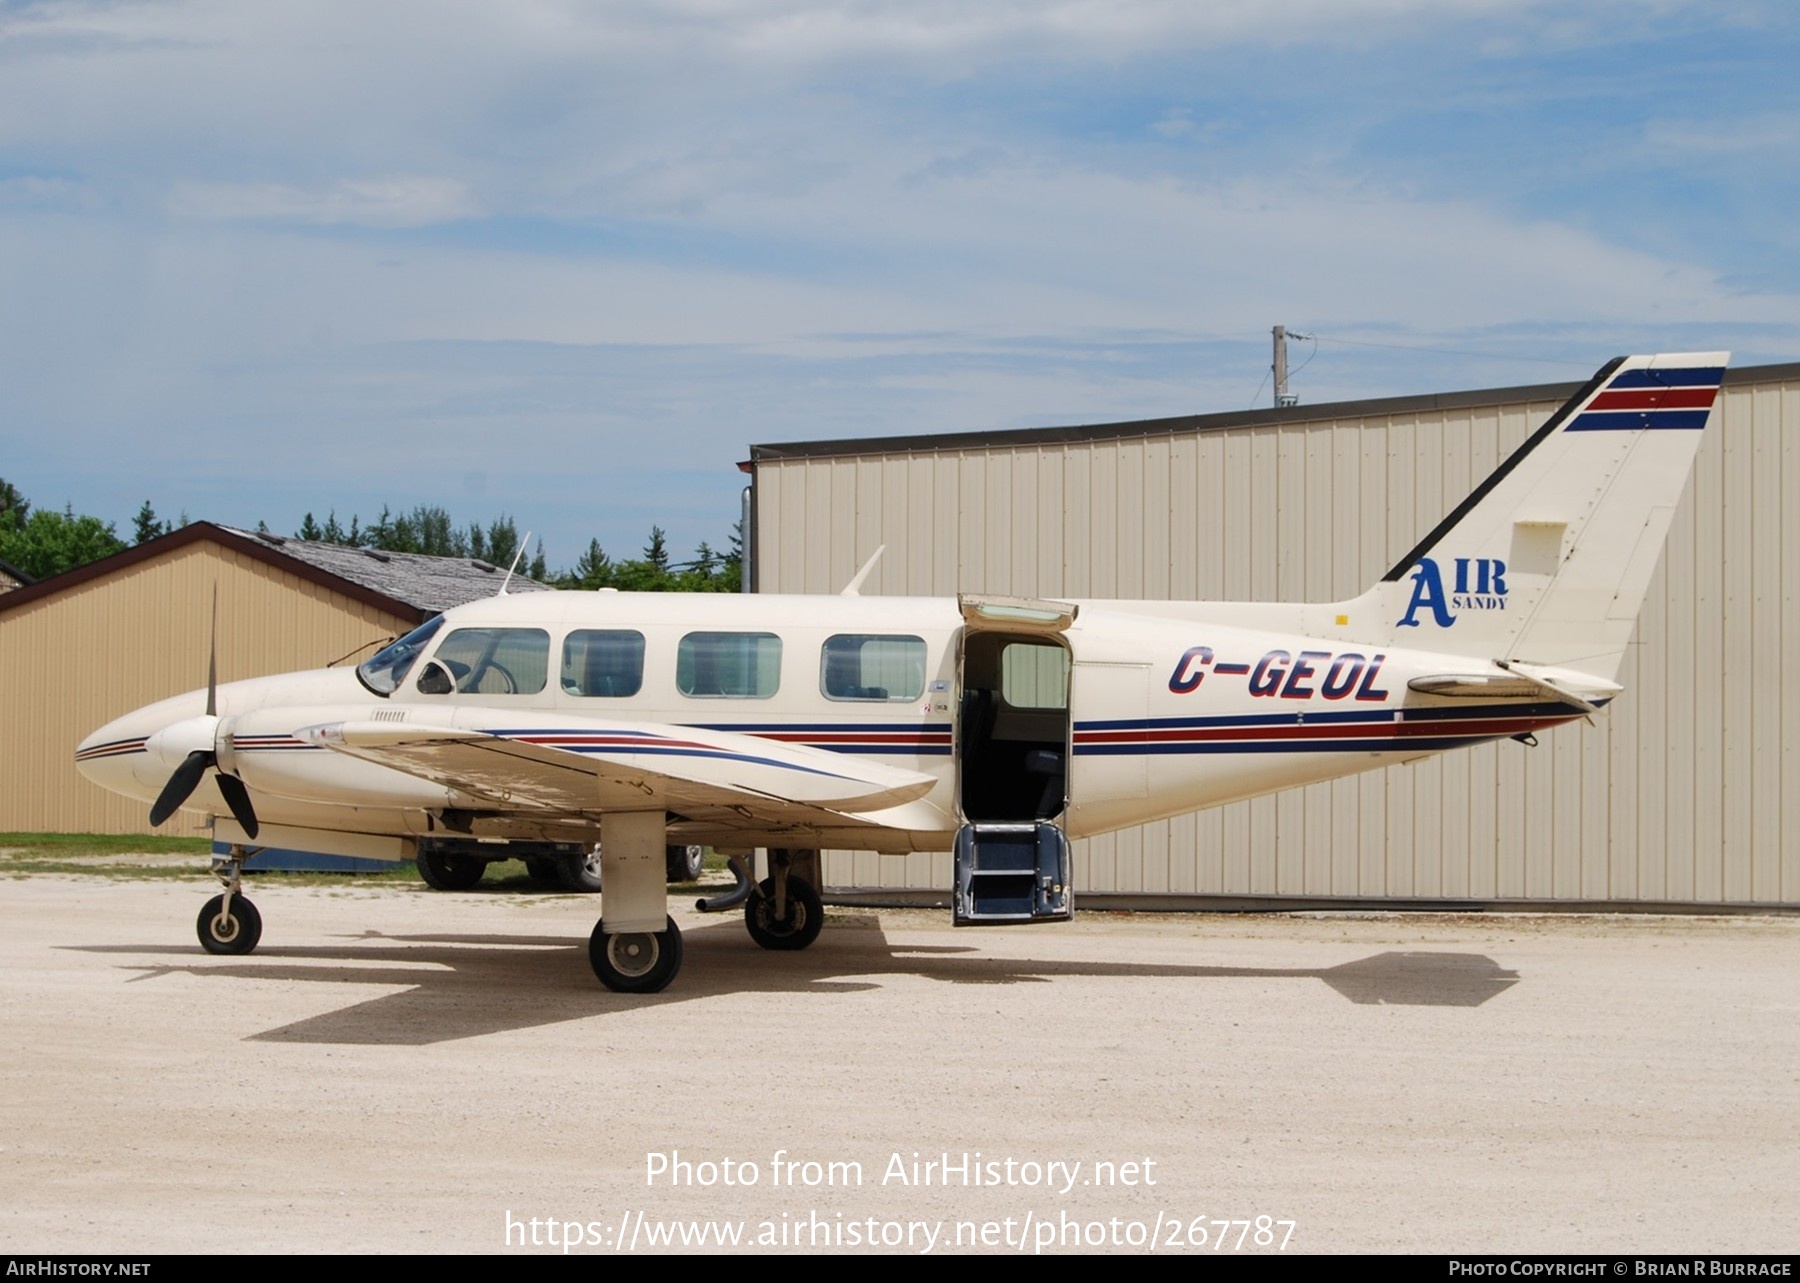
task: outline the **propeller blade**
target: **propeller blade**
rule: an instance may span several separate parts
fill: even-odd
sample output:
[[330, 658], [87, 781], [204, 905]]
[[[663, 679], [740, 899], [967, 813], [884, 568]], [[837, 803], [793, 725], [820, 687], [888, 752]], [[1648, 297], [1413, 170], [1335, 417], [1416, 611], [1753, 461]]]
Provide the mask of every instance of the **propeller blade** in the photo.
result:
[[253, 839], [258, 835], [259, 825], [247, 788], [238, 778], [220, 772], [217, 777], [216, 782], [232, 814], [249, 838]]
[[194, 750], [176, 767], [150, 811], [150, 821], [153, 826], [160, 826], [185, 802], [198, 785], [205, 771], [215, 760], [214, 754], [207, 750]]
[[215, 580], [212, 595], [212, 613], [209, 646], [209, 667], [207, 689], [206, 716], [216, 715], [216, 685], [217, 613], [218, 598], [217, 585]]

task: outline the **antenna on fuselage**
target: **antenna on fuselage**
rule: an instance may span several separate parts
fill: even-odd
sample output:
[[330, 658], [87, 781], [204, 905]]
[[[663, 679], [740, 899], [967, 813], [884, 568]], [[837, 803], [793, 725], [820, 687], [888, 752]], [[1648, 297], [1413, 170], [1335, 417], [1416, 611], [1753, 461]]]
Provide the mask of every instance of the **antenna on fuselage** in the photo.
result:
[[532, 532], [528, 530], [515, 555], [497, 592], [497, 596], [507, 595], [507, 587], [517, 568], [520, 561], [529, 547], [532, 536]]
[[852, 597], [859, 596], [861, 587], [885, 551], [885, 544], [879, 546], [853, 578], [841, 591], [840, 595]]

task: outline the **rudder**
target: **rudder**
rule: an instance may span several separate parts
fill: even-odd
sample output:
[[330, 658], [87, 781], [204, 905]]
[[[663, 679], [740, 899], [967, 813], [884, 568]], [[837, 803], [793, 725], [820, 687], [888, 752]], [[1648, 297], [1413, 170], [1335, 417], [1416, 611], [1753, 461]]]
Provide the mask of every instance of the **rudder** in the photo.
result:
[[1730, 354], [1715, 352], [1622, 357], [1606, 365], [1361, 599], [1347, 605], [1353, 618], [1385, 620], [1385, 643], [1475, 657], [1528, 668], [1568, 670], [1611, 684], [1617, 673], [1719, 390]]

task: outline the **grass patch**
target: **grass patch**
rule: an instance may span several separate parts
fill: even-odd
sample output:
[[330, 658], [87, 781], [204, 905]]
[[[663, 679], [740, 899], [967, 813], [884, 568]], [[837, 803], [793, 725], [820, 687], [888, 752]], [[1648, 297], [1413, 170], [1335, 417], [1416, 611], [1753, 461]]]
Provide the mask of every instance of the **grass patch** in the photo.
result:
[[152, 836], [0, 832], [0, 850], [11, 856], [31, 858], [147, 854], [170, 855], [205, 855], [211, 848], [211, 839]]
[[[153, 836], [0, 832], [0, 877], [20, 877], [37, 874], [78, 875], [137, 880], [193, 881], [207, 878], [212, 846], [211, 839]], [[424, 885], [415, 865], [410, 862], [392, 864], [373, 872], [305, 872], [246, 868], [245, 877], [255, 882], [293, 886]], [[522, 860], [492, 861], [474, 891], [504, 893], [571, 894], [554, 885], [547, 886], [531, 878]], [[704, 865], [711, 873], [726, 868], [725, 858], [709, 851]], [[697, 887], [697, 883], [670, 884], [684, 891]]]

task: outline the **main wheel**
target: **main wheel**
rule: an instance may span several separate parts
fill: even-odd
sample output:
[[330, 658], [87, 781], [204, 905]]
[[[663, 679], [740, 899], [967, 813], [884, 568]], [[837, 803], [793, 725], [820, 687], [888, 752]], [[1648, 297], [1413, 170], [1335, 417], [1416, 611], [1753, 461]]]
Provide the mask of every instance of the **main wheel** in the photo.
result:
[[554, 863], [556, 880], [565, 890], [581, 893], [597, 893], [602, 889], [601, 878], [601, 857], [597, 845], [581, 854], [555, 858]]
[[468, 890], [480, 881], [487, 862], [473, 857], [451, 854], [431, 849], [422, 849], [418, 855], [416, 863], [422, 877], [429, 886], [438, 890]]
[[672, 918], [668, 918], [663, 932], [607, 933], [598, 923], [590, 937], [589, 954], [591, 965], [600, 982], [612, 991], [627, 993], [652, 993], [660, 991], [670, 983], [680, 969], [684, 950], [681, 934]]
[[541, 885], [558, 885], [560, 881], [556, 860], [552, 858], [534, 858], [525, 860], [527, 875], [532, 882]]
[[670, 882], [690, 882], [698, 879], [704, 869], [704, 847], [699, 845], [668, 845], [666, 849], [666, 880]]
[[823, 926], [823, 906], [818, 892], [804, 879], [789, 877], [787, 881], [787, 917], [779, 920], [775, 915], [773, 878], [765, 879], [745, 904], [746, 925], [754, 941], [765, 949], [781, 951], [803, 950], [816, 940]]
[[262, 925], [260, 914], [248, 899], [239, 894], [233, 896], [229, 915], [224, 912], [224, 895], [215, 896], [204, 905], [197, 920], [196, 927], [200, 943], [207, 952], [222, 955], [245, 955], [253, 951], [260, 940]]

